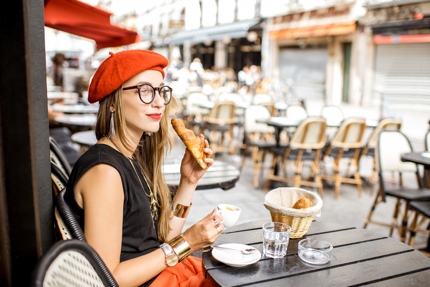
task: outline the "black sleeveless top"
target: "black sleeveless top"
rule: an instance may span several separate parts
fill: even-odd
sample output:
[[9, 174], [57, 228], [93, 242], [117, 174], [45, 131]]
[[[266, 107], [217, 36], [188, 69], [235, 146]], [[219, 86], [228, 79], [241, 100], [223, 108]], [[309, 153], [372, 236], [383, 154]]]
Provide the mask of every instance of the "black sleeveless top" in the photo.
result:
[[[149, 190], [141, 172], [137, 160], [132, 161], [139, 177], [140, 181], [128, 158], [108, 145], [96, 144], [89, 148], [76, 162], [74, 166], [69, 179], [65, 196], [65, 201], [69, 204], [81, 227], [85, 232], [84, 219], [84, 210], [79, 206], [75, 200], [73, 191], [76, 183], [89, 169], [98, 164], [107, 164], [113, 166], [120, 174], [124, 191], [123, 221], [122, 238], [120, 261], [125, 261], [151, 252], [158, 248], [160, 244], [157, 235], [158, 222], [156, 220], [153, 225], [150, 208], [150, 200], [145, 193], [149, 194]], [[155, 278], [154, 278], [141, 286], [149, 286]], [[145, 192], [142, 189], [142, 182]]]

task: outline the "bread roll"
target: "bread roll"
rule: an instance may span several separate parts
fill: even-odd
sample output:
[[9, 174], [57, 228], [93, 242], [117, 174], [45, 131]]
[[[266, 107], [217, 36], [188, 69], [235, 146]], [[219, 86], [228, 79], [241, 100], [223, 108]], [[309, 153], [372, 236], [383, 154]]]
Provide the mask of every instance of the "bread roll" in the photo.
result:
[[300, 197], [295, 203], [292, 207], [292, 208], [299, 209], [303, 209], [307, 208], [312, 207], [312, 201], [308, 198], [304, 197]]

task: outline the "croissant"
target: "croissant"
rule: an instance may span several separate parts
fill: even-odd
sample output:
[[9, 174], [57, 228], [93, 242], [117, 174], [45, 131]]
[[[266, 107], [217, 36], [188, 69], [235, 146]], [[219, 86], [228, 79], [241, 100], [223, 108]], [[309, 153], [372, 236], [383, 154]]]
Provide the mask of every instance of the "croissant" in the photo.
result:
[[203, 136], [196, 136], [192, 130], [186, 128], [184, 122], [179, 119], [174, 118], [170, 121], [175, 131], [191, 153], [198, 163], [203, 169], [207, 169], [207, 165], [205, 161], [206, 156], [204, 152], [204, 140]]
[[305, 197], [302, 197], [298, 199], [292, 207], [292, 208], [299, 209], [303, 209], [307, 208], [312, 207], [312, 203], [310, 199]]

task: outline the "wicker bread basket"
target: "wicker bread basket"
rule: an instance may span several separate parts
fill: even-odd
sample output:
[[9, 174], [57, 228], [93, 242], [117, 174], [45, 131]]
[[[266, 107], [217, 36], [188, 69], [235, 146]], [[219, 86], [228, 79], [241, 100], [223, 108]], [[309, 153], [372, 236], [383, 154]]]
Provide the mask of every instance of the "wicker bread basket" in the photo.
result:
[[[320, 213], [323, 203], [321, 198], [315, 193], [299, 188], [277, 188], [270, 191], [265, 195], [264, 206], [270, 211], [271, 217], [273, 222], [283, 222], [288, 224], [291, 228], [290, 238], [301, 238], [306, 234], [314, 218], [314, 216]], [[312, 202], [313, 206], [305, 209], [299, 209], [291, 208], [300, 197], [308, 197]]]

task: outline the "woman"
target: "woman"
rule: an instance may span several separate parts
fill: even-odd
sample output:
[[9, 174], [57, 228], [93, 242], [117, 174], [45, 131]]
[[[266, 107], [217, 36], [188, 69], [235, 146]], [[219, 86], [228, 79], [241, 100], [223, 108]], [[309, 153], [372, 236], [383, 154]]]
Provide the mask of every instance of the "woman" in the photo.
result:
[[[223, 230], [223, 218], [216, 208], [203, 219], [181, 234], [198, 180], [206, 173], [192, 157], [190, 152], [186, 149], [181, 165], [181, 179], [176, 193], [172, 196], [162, 176], [162, 165], [165, 153], [172, 147], [169, 138], [169, 105], [172, 94], [171, 89], [163, 84], [164, 70], [168, 63], [166, 58], [154, 52], [142, 50], [126, 50], [109, 56], [99, 67], [94, 75], [89, 88], [88, 99], [90, 103], [99, 102], [100, 106], [95, 131], [98, 142], [83, 154], [74, 165], [68, 184], [65, 199], [70, 204], [84, 231], [87, 241], [100, 255], [117, 281], [122, 286], [180, 286], [217, 286], [212, 280], [204, 278], [201, 260], [189, 254], [212, 244]], [[205, 140], [206, 162], [209, 168], [213, 163], [212, 151]]]

